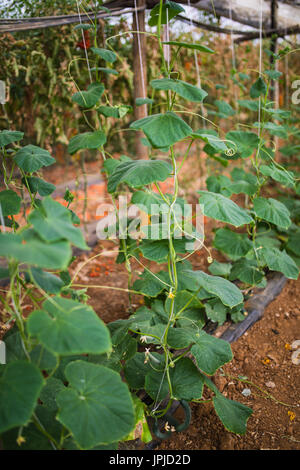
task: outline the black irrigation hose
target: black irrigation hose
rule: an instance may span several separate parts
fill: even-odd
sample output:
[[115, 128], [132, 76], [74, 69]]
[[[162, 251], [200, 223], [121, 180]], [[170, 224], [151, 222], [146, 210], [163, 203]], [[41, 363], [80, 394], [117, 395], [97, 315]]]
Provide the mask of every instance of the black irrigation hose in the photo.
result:
[[[265, 308], [279, 295], [288, 279], [283, 275], [279, 273], [274, 273], [268, 281], [266, 288], [254, 295], [246, 303], [247, 308], [246, 310], [248, 314], [242, 322], [230, 325], [220, 337], [222, 339], [232, 343], [242, 336], [252, 325], [262, 318]], [[172, 433], [171, 431], [162, 432], [159, 428], [158, 422], [155, 422], [153, 426], [153, 434], [160, 440], [154, 439], [144, 446], [146, 450], [155, 450], [161, 443], [164, 440], [171, 437]], [[185, 406], [184, 403], [188, 403], [183, 401], [178, 402], [174, 402], [172, 408], [165, 416], [165, 423], [167, 420], [170, 425], [172, 425], [179, 422], [172, 416], [181, 404], [184, 408]], [[191, 411], [189, 407], [189, 413], [185, 407], [185, 417], [184, 423], [176, 425], [175, 426], [176, 431], [179, 432], [187, 429], [191, 419], [190, 415]], [[208, 325], [208, 330], [207, 332], [212, 334], [215, 331], [212, 325]]]

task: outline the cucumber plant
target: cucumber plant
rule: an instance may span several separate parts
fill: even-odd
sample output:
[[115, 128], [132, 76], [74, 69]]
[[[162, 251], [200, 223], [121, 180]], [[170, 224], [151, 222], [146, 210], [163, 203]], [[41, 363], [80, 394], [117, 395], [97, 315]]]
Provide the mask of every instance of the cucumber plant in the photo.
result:
[[[119, 441], [134, 438], [136, 426], [142, 427], [142, 440], [151, 440], [146, 417], [163, 418], [171, 425], [170, 408], [176, 399], [183, 404], [188, 419], [190, 402], [203, 403], [204, 388], [208, 390], [217, 415], [228, 431], [243, 434], [252, 411], [249, 407], [225, 397], [214, 384], [213, 375], [233, 358], [230, 344], [204, 331], [207, 318], [222, 324], [228, 315], [236, 322], [243, 317], [244, 292], [233, 281], [238, 280], [247, 285], [263, 285], [266, 268], [283, 272], [287, 277], [298, 278], [298, 267], [284, 249], [296, 254], [298, 226], [292, 223], [288, 209], [276, 199], [261, 196], [267, 177], [294, 187], [294, 176], [276, 162], [265, 138], [265, 132], [283, 131], [277, 123], [267, 122], [266, 116], [284, 117], [267, 102], [268, 85], [261, 76], [251, 87], [250, 98], [260, 100], [262, 113], [258, 134], [234, 128], [223, 138], [215, 129], [192, 129], [193, 119], [186, 120], [181, 116], [200, 116], [185, 110], [182, 102], [189, 101], [198, 106], [208, 96], [205, 91], [181, 80], [176, 67], [176, 59], [180, 51], [190, 48], [204, 54], [213, 54], [213, 50], [202, 44], [168, 41], [173, 55], [167, 62], [163, 54], [162, 26], [183, 10], [177, 3], [160, 1], [152, 10], [149, 24], [157, 30], [150, 35], [156, 38], [162, 61], [161, 75], [150, 82], [151, 98], [139, 97], [137, 105], [148, 104], [149, 116], [131, 123], [131, 131], [143, 131], [145, 144], [149, 149], [149, 159], [113, 158], [105, 151], [107, 122], [111, 117], [121, 119], [128, 110], [109, 102], [101, 77], [119, 57], [112, 49], [98, 47], [96, 33], [89, 54], [96, 64], [92, 71], [95, 81], [71, 98], [87, 117], [92, 111], [93, 123], [86, 117], [91, 129], [71, 138], [68, 152], [74, 153], [83, 149], [98, 149], [104, 160], [103, 170], [107, 177], [107, 187], [116, 211], [116, 225], [120, 241], [117, 261], [125, 264], [128, 274], [128, 292], [144, 296], [144, 304], [127, 317], [105, 325], [88, 304], [85, 291], [76, 290], [68, 270], [72, 257], [72, 246], [89, 249], [78, 226], [79, 220], [70, 208], [72, 198], [66, 193], [68, 207], [64, 207], [51, 197], [55, 187], [43, 180], [38, 170], [55, 162], [46, 150], [30, 145], [20, 148], [23, 133], [7, 130], [0, 133], [5, 189], [0, 192], [1, 211], [0, 256], [7, 259], [7, 267], [1, 269], [1, 276], [11, 278], [8, 291], [0, 296], [8, 323], [14, 323], [5, 336], [7, 364], [0, 367], [0, 433], [4, 448], [51, 449], [115, 449]], [[203, 234], [191, 222], [193, 215], [182, 216], [186, 201], [179, 194], [179, 175], [182, 165], [178, 163], [175, 145], [185, 143], [187, 148], [182, 160], [188, 158], [193, 142], [204, 142], [209, 155], [223, 161], [232, 158], [251, 161], [253, 173], [237, 166], [230, 177], [213, 175], [207, 183], [208, 191], [199, 190], [199, 199], [204, 215], [225, 224], [216, 234], [214, 242], [217, 249], [229, 256], [234, 264], [211, 262], [210, 274], [193, 268], [188, 258], [203, 239]], [[149, 223], [123, 216], [117, 205], [119, 195], [130, 197], [129, 207], [140, 207]], [[132, 263], [133, 259], [143, 266], [143, 272], [134, 281]], [[171, 193], [164, 193], [160, 184], [171, 177], [173, 184]], [[245, 194], [245, 204], [239, 205], [230, 198], [236, 194]], [[17, 216], [22, 208], [25, 223], [19, 227]], [[34, 310], [26, 315], [25, 304], [29, 298]], [[148, 395], [147, 406], [140, 399], [141, 389]], [[157, 270], [147, 267], [144, 260], [157, 264]], [[219, 103], [218, 109], [224, 114], [230, 109]], [[16, 168], [21, 177], [17, 183], [14, 177]], [[174, 429], [181, 430], [185, 426], [176, 424]], [[272, 236], [275, 229], [281, 238]], [[283, 250], [277, 240], [283, 240]]]

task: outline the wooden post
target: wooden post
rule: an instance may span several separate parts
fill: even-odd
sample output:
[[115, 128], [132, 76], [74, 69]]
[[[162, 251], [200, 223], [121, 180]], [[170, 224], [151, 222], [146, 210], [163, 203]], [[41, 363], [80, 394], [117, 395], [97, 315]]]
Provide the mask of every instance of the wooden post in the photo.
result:
[[[146, 55], [146, 34], [133, 34], [133, 70], [134, 76], [133, 80], [134, 88], [134, 119], [137, 120], [147, 116], [147, 105], [136, 106], [135, 102], [136, 98], [145, 98], [147, 94], [147, 78]], [[148, 158], [148, 149], [141, 142], [141, 138], [145, 136], [142, 131], [136, 131], [135, 142], [136, 157], [140, 159], [144, 159]], [[145, 10], [141, 10], [133, 13], [133, 31], [138, 31], [145, 32]], [[136, 0], [137, 7], [146, 7], [146, 0]]]
[[[271, 0], [270, 21], [270, 29], [277, 29], [277, 15], [278, 5], [277, 0]], [[273, 79], [271, 82], [272, 89], [271, 87], [270, 97], [271, 101], [275, 101], [274, 108], [278, 107], [278, 100], [279, 96], [278, 81]], [[276, 54], [277, 50], [277, 38], [275, 34], [271, 39], [270, 44], [270, 50], [272, 54]], [[270, 68], [277, 70], [277, 62], [271, 54], [270, 59]]]

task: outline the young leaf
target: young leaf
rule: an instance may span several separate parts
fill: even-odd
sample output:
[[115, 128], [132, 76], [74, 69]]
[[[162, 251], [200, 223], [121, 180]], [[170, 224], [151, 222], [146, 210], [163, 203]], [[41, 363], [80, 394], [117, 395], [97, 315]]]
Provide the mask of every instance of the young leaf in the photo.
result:
[[[177, 3], [169, 0], [168, 0], [162, 5], [161, 20], [161, 24], [165, 24], [180, 13], [184, 12], [185, 11], [183, 7]], [[155, 26], [157, 25], [159, 20], [160, 4], [158, 4], [154, 6], [150, 12], [150, 18], [148, 22], [149, 26]]]
[[27, 183], [28, 184], [29, 188], [32, 193], [37, 193], [41, 196], [43, 197], [52, 194], [55, 189], [55, 185], [45, 181], [41, 178], [33, 176], [30, 177], [22, 178], [22, 181], [23, 185], [27, 187]]

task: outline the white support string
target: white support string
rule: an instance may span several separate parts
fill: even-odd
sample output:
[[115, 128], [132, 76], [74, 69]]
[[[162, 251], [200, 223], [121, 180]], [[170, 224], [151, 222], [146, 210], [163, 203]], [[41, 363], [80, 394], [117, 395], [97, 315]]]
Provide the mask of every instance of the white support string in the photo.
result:
[[144, 68], [143, 63], [141, 46], [140, 35], [140, 31], [138, 15], [137, 2], [137, 0], [134, 0], [135, 18], [136, 22], [137, 34], [138, 50], [139, 54], [139, 58], [141, 74], [142, 85], [143, 93], [143, 98], [146, 98], [146, 94], [144, 76]]
[[[262, 17], [263, 19], [262, 10], [262, 0], [260, 0], [260, 9], [259, 28], [259, 77], [261, 77], [262, 69]], [[258, 135], [260, 135], [261, 123], [261, 96], [259, 96], [258, 118]]]
[[[89, 61], [86, 44], [84, 33], [82, 27], [81, 29], [82, 37], [84, 48], [87, 65], [89, 74], [90, 81], [92, 84], [92, 78], [90, 66]], [[79, 2], [80, 1], [76, 0], [78, 13], [79, 18], [80, 22], [80, 25], [82, 25], [82, 20], [80, 11]]]

